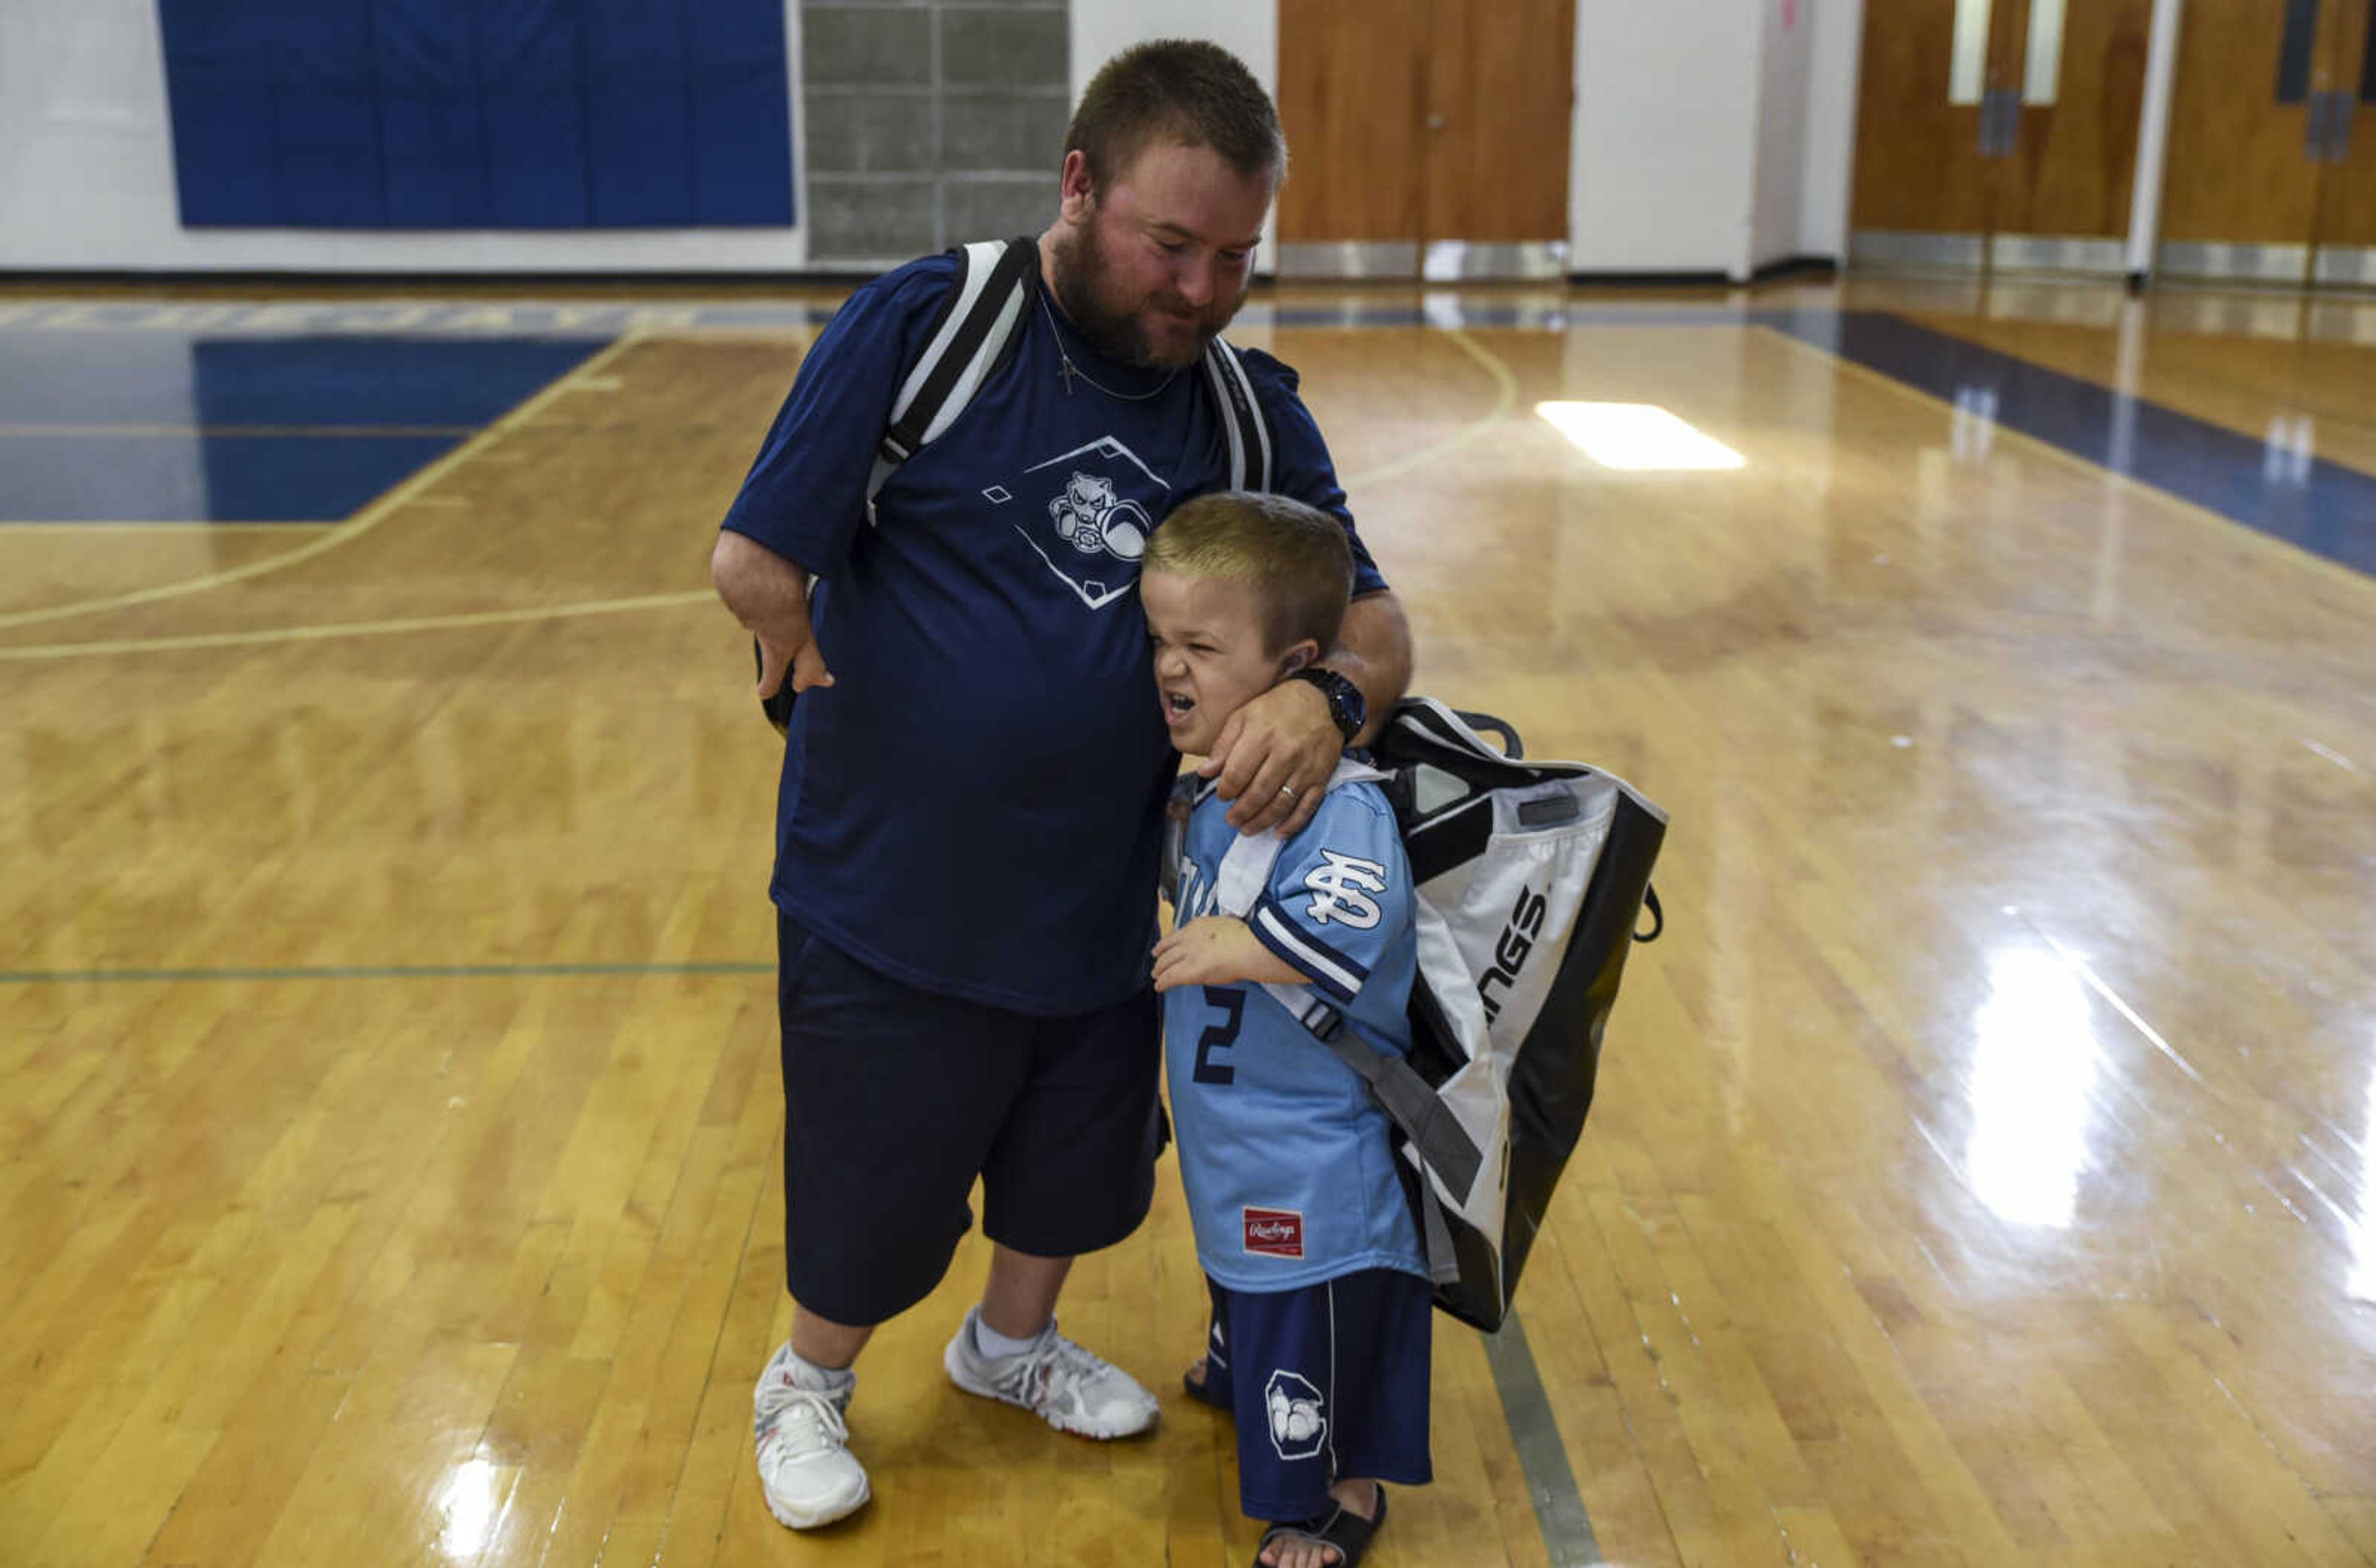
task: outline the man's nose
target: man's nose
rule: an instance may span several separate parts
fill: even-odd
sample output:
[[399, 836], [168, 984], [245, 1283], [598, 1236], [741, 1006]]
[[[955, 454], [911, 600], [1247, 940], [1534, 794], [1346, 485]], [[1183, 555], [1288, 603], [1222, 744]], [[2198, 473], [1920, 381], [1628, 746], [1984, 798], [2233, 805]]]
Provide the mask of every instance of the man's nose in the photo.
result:
[[1210, 254], [1194, 256], [1185, 261], [1175, 270], [1175, 286], [1180, 295], [1192, 308], [1202, 310], [1216, 297], [1216, 260]]

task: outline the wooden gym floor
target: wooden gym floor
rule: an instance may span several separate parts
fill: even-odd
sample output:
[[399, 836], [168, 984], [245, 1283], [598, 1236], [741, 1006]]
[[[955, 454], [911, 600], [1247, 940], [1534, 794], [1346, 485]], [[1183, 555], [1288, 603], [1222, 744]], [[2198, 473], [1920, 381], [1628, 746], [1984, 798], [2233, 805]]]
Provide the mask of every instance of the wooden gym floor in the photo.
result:
[[[1515, 719], [1535, 751], [1607, 766], [1670, 809], [1664, 941], [1636, 953], [1610, 1033], [1598, 1106], [1501, 1341], [1439, 1321], [1433, 1488], [1398, 1494], [1378, 1564], [2261, 1564], [2376, 1562], [2376, 303], [2164, 291], [2142, 307], [2097, 287], [1869, 282], [1689, 297], [1298, 291], [1262, 296], [1237, 334], [1299, 364], [1370, 541], [1413, 612], [1423, 690]], [[951, 1391], [937, 1358], [983, 1266], [972, 1241], [939, 1295], [877, 1337], [852, 1415], [878, 1501], [849, 1526], [801, 1538], [767, 1518], [749, 1458], [750, 1381], [785, 1330], [766, 866], [775, 750], [749, 695], [746, 646], [707, 590], [708, 538], [830, 297], [588, 294], [549, 309], [503, 298], [13, 293], [0, 306], [0, 1563], [1237, 1563], [1251, 1560], [1225, 1429], [1176, 1391], [1204, 1301], [1171, 1166], [1151, 1225], [1077, 1271], [1063, 1322], [1166, 1397], [1152, 1441], [1091, 1446]], [[1699, 473], [1602, 469], [1531, 412], [1546, 398], [1657, 403], [1739, 452], [1743, 467]]]

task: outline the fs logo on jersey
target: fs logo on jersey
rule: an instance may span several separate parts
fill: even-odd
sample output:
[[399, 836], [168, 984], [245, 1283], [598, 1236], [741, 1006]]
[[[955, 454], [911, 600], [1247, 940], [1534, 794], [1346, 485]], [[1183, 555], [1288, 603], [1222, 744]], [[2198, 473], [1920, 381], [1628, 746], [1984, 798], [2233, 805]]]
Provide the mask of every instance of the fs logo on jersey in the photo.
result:
[[1324, 849], [1324, 864], [1306, 874], [1303, 885], [1315, 895], [1306, 913], [1314, 925], [1325, 926], [1333, 922], [1360, 930], [1376, 928], [1382, 917], [1380, 907], [1369, 895], [1384, 893], [1386, 887], [1384, 864]]
[[1030, 467], [1015, 486], [991, 485], [981, 493], [995, 506], [1021, 504], [1004, 515], [1046, 566], [1091, 610], [1101, 610], [1131, 590], [1156, 519], [1169, 509], [1168, 486], [1123, 444], [1108, 436]]
[[1278, 1370], [1272, 1372], [1265, 1388], [1271, 1442], [1281, 1460], [1313, 1458], [1323, 1450], [1328, 1428], [1322, 1394], [1309, 1380], [1292, 1372]]

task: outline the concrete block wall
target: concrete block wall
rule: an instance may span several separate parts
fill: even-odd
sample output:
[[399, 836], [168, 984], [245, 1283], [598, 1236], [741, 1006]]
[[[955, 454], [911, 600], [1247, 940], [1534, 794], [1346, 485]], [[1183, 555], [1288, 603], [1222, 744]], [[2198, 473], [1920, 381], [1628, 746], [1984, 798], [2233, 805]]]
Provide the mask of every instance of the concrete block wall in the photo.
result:
[[809, 262], [819, 267], [887, 265], [968, 241], [1040, 232], [1053, 215], [1063, 137], [1070, 114], [1068, 0], [802, 0], [804, 160]]

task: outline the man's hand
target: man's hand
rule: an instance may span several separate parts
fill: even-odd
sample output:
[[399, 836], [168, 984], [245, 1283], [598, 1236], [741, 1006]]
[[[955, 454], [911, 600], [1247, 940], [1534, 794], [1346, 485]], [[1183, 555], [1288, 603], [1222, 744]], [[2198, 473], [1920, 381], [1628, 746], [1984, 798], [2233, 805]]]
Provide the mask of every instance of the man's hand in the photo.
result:
[[760, 651], [757, 692], [763, 700], [775, 695], [789, 675], [795, 694], [816, 687], [830, 686], [835, 683], [814, 642], [808, 609], [809, 576], [803, 568], [731, 529], [719, 532], [710, 562], [713, 582], [723, 602], [754, 635]]
[[1309, 978], [1284, 962], [1256, 939], [1244, 920], [1209, 915], [1191, 921], [1163, 937], [1155, 946], [1154, 989], [1159, 992], [1188, 985], [1211, 985], [1252, 981], [1283, 984], [1309, 983]]
[[1307, 825], [1318, 808], [1343, 748], [1343, 740], [1330, 715], [1326, 697], [1309, 682], [1286, 681], [1241, 707], [1225, 724], [1212, 752], [1197, 770], [1201, 778], [1217, 778], [1217, 793], [1234, 803], [1225, 818], [1243, 834], [1252, 835], [1275, 827], [1289, 837]]
[[819, 652], [804, 614], [796, 632], [797, 642], [789, 644], [770, 637], [766, 631], [752, 628], [761, 653], [757, 696], [764, 700], [776, 695], [789, 671], [794, 695], [817, 687], [831, 687], [835, 681]]

